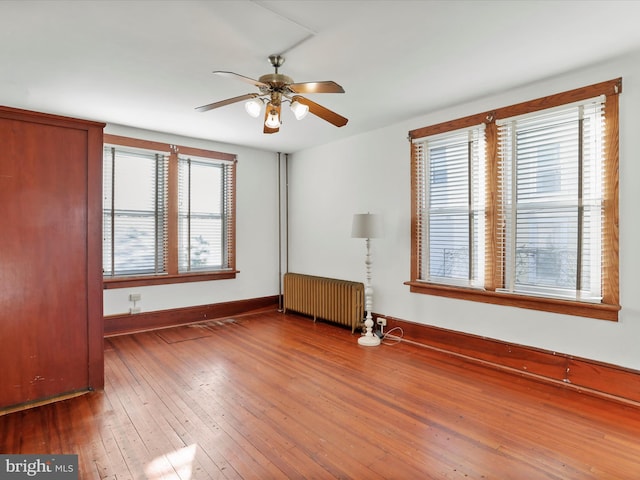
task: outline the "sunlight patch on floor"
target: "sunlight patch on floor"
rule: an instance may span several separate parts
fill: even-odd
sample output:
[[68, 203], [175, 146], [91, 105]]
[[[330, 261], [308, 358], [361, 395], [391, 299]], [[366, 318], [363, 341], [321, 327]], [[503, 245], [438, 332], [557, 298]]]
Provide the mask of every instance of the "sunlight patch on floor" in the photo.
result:
[[151, 461], [145, 469], [147, 479], [152, 480], [171, 479], [188, 480], [192, 479], [193, 462], [195, 458], [197, 447], [196, 443], [158, 457]]

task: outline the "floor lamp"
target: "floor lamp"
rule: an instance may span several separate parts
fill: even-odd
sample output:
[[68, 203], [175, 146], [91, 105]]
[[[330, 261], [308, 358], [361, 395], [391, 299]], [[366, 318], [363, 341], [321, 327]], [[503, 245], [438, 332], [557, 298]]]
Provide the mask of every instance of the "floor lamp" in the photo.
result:
[[371, 267], [370, 238], [378, 238], [382, 236], [382, 223], [380, 215], [367, 213], [368, 214], [355, 214], [353, 218], [352, 231], [352, 238], [366, 238], [366, 254], [365, 261], [366, 271], [365, 294], [365, 308], [366, 314], [365, 323], [365, 334], [358, 338], [358, 344], [365, 346], [376, 346], [380, 345], [380, 339], [377, 335], [373, 334], [372, 328], [374, 324], [372, 316], [372, 305], [373, 289], [371, 283]]

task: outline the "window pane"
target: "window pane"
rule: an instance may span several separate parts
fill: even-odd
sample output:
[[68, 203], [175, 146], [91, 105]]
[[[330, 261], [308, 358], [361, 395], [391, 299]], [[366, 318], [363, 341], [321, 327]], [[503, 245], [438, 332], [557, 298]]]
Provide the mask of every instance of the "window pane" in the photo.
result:
[[227, 197], [225, 164], [202, 159], [180, 158], [179, 163], [179, 226], [178, 259], [180, 272], [216, 270], [228, 268], [227, 249], [227, 223], [229, 219], [225, 212], [225, 204], [231, 200]]
[[435, 214], [429, 215], [429, 260], [429, 276], [434, 277], [441, 277], [455, 279], [469, 279], [469, 241], [468, 216], [463, 213], [458, 215], [450, 214], [439, 215]]
[[[200, 217], [192, 215], [190, 221], [185, 217], [181, 216], [180, 228], [181, 234], [181, 246], [180, 250], [182, 254], [181, 266], [186, 265], [187, 259], [189, 259], [189, 266], [184, 270], [219, 269], [223, 268], [222, 245], [222, 222], [220, 217]], [[190, 242], [188, 242], [187, 232], [190, 232]]]
[[115, 241], [114, 262], [115, 275], [127, 275], [157, 273], [155, 242], [156, 244], [155, 234], [156, 220], [154, 212], [126, 211], [116, 211], [114, 234]]
[[152, 153], [131, 152], [112, 148], [105, 148], [104, 153], [103, 264], [104, 274], [110, 276], [156, 274], [165, 272], [166, 214], [166, 158]]
[[221, 192], [222, 180], [222, 168], [220, 165], [204, 164], [195, 162], [191, 162], [191, 169], [190, 204], [192, 213], [215, 213], [220, 215], [222, 208], [222, 196]]
[[506, 290], [519, 293], [538, 294], [554, 297], [592, 299], [599, 298], [600, 262], [593, 257], [599, 257], [601, 249], [600, 227], [602, 199], [601, 175], [602, 163], [596, 126], [600, 124], [601, 106], [597, 103], [578, 105], [540, 112], [500, 123], [500, 152], [502, 164], [503, 207], [506, 236], [503, 243], [505, 263]]
[[575, 290], [576, 286], [577, 260], [577, 224], [578, 217], [576, 208], [536, 209], [529, 209], [523, 208], [518, 210], [516, 248], [515, 282], [519, 288], [532, 287], [549, 287], [566, 288]]
[[422, 269], [426, 278], [432, 282], [459, 285], [479, 285], [482, 281], [480, 273], [483, 268], [483, 257], [484, 221], [483, 217], [484, 203], [483, 158], [481, 154], [483, 149], [481, 128], [457, 131], [441, 136], [429, 138], [423, 141], [423, 146], [416, 150], [423, 159], [424, 165], [420, 170], [424, 172], [423, 188], [425, 201], [421, 219], [424, 230], [423, 238], [425, 255], [423, 259], [425, 263]]

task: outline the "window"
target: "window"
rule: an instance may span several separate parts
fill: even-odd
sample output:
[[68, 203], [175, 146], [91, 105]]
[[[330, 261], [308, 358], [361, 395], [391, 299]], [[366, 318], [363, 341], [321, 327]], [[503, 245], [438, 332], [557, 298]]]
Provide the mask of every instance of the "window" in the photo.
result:
[[232, 205], [228, 200], [228, 192], [232, 190], [233, 170], [234, 166], [230, 163], [213, 162], [206, 159], [179, 156], [178, 219], [179, 240], [178, 245], [178, 271], [182, 273], [197, 271], [220, 270], [230, 263], [228, 257], [229, 251], [225, 246], [229, 243], [228, 226], [232, 216]]
[[572, 105], [498, 121], [500, 188], [501, 194], [500, 221], [506, 226], [499, 238], [499, 247], [504, 258], [505, 280], [501, 291], [597, 302], [601, 301], [600, 266], [602, 209], [603, 203], [602, 164], [603, 113], [604, 97]]
[[168, 154], [119, 149], [113, 146], [105, 146], [103, 166], [104, 191], [103, 200], [103, 270], [105, 276], [150, 275], [165, 273], [167, 208], [166, 194]]
[[424, 162], [424, 170], [429, 174], [423, 176], [421, 188], [425, 193], [422, 206], [425, 246], [424, 265], [423, 269], [429, 280], [439, 283], [466, 286], [479, 286], [484, 256], [483, 252], [484, 208], [483, 183], [483, 172], [480, 168], [480, 163], [484, 149], [484, 138], [483, 125], [470, 129], [464, 129], [436, 136], [422, 142], [420, 147]]
[[621, 89], [621, 78], [564, 93], [412, 131], [412, 248], [411, 291], [604, 319], [617, 320], [618, 304], [618, 95]]
[[103, 269], [106, 288], [217, 279], [235, 277], [235, 156], [228, 154], [109, 135], [105, 135], [104, 157], [103, 220]]

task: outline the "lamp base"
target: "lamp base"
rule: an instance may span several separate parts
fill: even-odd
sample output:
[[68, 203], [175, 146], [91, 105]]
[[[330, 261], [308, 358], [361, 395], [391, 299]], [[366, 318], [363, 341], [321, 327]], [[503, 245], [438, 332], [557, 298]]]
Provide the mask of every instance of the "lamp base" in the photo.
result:
[[363, 335], [358, 338], [358, 343], [359, 345], [368, 346], [379, 346], [380, 344], [380, 339], [378, 336], [371, 334], [370, 336], [368, 335]]

